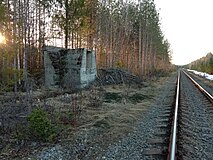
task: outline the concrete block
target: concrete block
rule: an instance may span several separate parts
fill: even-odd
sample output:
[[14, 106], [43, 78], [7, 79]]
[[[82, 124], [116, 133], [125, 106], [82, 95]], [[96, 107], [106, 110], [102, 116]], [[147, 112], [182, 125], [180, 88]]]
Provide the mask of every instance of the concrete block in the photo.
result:
[[97, 75], [96, 62], [96, 58], [95, 53], [84, 48], [76, 49], [67, 49], [56, 47], [48, 46], [44, 48], [44, 57], [45, 79], [45, 84], [47, 88], [54, 88], [59, 87], [75, 89], [78, 88], [82, 88], [88, 85], [93, 81], [94, 81]]

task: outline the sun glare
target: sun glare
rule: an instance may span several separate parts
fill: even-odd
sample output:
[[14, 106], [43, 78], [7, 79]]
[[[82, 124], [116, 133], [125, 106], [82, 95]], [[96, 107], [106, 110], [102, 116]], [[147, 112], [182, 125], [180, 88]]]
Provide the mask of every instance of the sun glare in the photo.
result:
[[5, 38], [0, 32], [0, 43], [5, 43]]

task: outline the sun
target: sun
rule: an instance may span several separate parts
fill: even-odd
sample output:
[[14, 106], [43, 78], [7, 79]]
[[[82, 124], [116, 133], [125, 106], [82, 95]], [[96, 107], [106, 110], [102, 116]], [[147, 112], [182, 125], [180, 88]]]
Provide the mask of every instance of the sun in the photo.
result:
[[5, 43], [5, 38], [0, 32], [0, 43]]

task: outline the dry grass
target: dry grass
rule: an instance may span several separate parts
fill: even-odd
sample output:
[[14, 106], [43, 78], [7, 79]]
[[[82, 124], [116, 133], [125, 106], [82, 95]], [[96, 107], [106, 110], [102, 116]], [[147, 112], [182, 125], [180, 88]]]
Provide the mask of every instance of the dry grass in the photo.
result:
[[[81, 112], [76, 120], [77, 125], [75, 127], [71, 126], [62, 134], [67, 134], [67, 137], [71, 137], [74, 135], [78, 135], [81, 131], [85, 132], [89, 132], [92, 130], [101, 130], [102, 134], [106, 133], [110, 136], [109, 140], [113, 142], [116, 138], [128, 133], [131, 131], [139, 119], [143, 117], [144, 113], [148, 110], [150, 105], [154, 102], [157, 94], [162, 85], [166, 81], [168, 77], [163, 77], [156, 81], [153, 81], [148, 83], [146, 82], [145, 86], [141, 88], [137, 88], [137, 86], [128, 87], [124, 85], [119, 85], [105, 86], [101, 89], [98, 87], [86, 91], [82, 91], [81, 95], [77, 95], [78, 99], [76, 103], [81, 105]], [[72, 102], [62, 102], [60, 98], [64, 96], [57, 96], [59, 97], [51, 98], [47, 99], [47, 104], [53, 107], [53, 111], [59, 112], [62, 111], [67, 112], [72, 110]], [[116, 98], [110, 101], [106, 101], [106, 93], [110, 93], [110, 96], [118, 96], [122, 99], [117, 100]], [[135, 102], [130, 98], [134, 96], [140, 99]], [[94, 105], [90, 102], [93, 101]], [[97, 101], [98, 105], [96, 103]]]
[[[154, 101], [162, 86], [169, 77], [163, 77], [157, 80], [148, 82], [143, 82], [144, 86], [139, 88], [135, 85], [130, 87], [125, 85], [111, 85], [100, 87], [96, 87], [73, 94], [65, 93], [61, 91], [44, 91], [42, 90], [32, 93], [33, 102], [33, 106], [43, 106], [50, 113], [52, 120], [55, 124], [64, 125], [59, 132], [60, 143], [69, 141], [74, 142], [82, 132], [93, 136], [92, 143], [96, 143], [100, 144], [104, 147], [117, 140], [133, 130], [137, 123], [144, 115]], [[11, 97], [17, 103], [23, 103], [25, 95], [24, 93], [16, 95], [9, 93], [5, 95], [0, 93], [0, 101], [6, 103], [11, 101]], [[25, 148], [31, 149], [29, 146]], [[38, 150], [42, 148], [40, 146]]]

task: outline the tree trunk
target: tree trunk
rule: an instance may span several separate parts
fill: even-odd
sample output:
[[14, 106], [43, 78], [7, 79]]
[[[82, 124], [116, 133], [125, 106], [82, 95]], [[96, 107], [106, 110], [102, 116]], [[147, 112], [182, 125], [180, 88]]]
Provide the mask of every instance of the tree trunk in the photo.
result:
[[69, 31], [68, 24], [69, 26], [68, 21], [69, 11], [69, 7], [68, 0], [65, 0], [65, 25], [64, 29], [65, 35], [65, 47], [67, 50], [68, 46], [68, 41]]
[[140, 21], [139, 24], [140, 22], [139, 27], [139, 43], [138, 58], [138, 67], [139, 75], [142, 75], [143, 74], [142, 69], [143, 71], [142, 62], [142, 23], [140, 19]]

